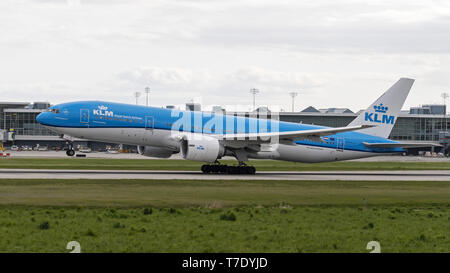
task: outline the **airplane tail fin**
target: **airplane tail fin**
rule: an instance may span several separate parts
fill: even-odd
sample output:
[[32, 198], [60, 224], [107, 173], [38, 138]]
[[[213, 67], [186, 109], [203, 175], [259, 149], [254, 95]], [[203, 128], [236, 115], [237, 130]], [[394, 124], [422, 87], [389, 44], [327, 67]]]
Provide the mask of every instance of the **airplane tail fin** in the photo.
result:
[[401, 78], [391, 87], [364, 111], [347, 126], [370, 125], [375, 125], [377, 126], [361, 130], [359, 132], [384, 138], [388, 138], [404, 103], [414, 82], [414, 79], [405, 78]]

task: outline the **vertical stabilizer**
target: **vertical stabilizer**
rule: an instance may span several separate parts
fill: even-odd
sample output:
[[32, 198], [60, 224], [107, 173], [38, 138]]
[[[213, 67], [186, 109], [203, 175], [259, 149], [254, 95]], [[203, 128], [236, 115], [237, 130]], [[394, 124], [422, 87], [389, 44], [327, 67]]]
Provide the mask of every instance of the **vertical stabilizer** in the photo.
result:
[[405, 78], [401, 78], [380, 97], [347, 126], [368, 125], [376, 125], [376, 127], [360, 130], [359, 132], [371, 135], [387, 138], [389, 135], [395, 123], [405, 101], [414, 82], [414, 79]]

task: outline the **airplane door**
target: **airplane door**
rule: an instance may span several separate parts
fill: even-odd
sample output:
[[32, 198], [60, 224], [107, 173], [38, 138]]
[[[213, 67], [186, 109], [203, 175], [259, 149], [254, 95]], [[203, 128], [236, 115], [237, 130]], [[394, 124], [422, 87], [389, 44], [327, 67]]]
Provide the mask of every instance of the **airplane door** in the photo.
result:
[[345, 143], [344, 138], [337, 138], [337, 151], [343, 151], [344, 149], [344, 145]]
[[153, 134], [154, 122], [154, 118], [151, 116], [146, 116], [145, 119], [145, 129], [151, 134]]
[[80, 109], [80, 123], [87, 125], [88, 125], [89, 121], [89, 109]]

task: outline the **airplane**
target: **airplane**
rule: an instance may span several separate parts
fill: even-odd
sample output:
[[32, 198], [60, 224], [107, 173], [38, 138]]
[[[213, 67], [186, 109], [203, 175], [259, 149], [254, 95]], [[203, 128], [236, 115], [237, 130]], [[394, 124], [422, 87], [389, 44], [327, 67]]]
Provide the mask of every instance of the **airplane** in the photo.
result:
[[[159, 158], [168, 158], [177, 153], [181, 153], [182, 159], [206, 162], [200, 169], [204, 173], [255, 174], [256, 169], [246, 163], [249, 159], [265, 159], [312, 163], [346, 160], [406, 152], [404, 148], [432, 146], [441, 146], [437, 144], [425, 144], [418, 142], [401, 142], [388, 139], [390, 133], [413, 84], [413, 79], [401, 78], [347, 126], [337, 128], [280, 121], [265, 117], [249, 117], [194, 111], [187, 111], [100, 101], [83, 101], [64, 103], [52, 106], [46, 111], [37, 116], [37, 122], [61, 135], [103, 142], [136, 145], [140, 155]], [[217, 161], [225, 156], [231, 156], [237, 159], [238, 165], [225, 165]], [[73, 156], [75, 152], [70, 144], [67, 156]]]

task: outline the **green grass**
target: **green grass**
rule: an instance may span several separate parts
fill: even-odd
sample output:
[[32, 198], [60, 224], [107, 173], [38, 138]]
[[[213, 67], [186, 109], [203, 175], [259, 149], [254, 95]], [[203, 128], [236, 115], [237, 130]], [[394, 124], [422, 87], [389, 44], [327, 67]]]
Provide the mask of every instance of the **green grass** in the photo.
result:
[[[160, 180], [33, 180], [5, 179], [0, 181], [0, 252], [68, 252], [65, 247], [69, 241], [75, 240], [80, 243], [82, 252], [367, 252], [366, 243], [373, 240], [381, 242], [381, 252], [450, 252], [450, 182], [442, 181], [430, 182], [414, 181], [228, 181]], [[361, 208], [363, 197], [366, 201], [366, 209]]]
[[[139, 159], [102, 159], [80, 158], [0, 158], [0, 168], [17, 168], [40, 169], [91, 169], [114, 170], [177, 170], [198, 171], [203, 163], [199, 162], [182, 160], [161, 160]], [[269, 160], [253, 160], [249, 163], [255, 166], [258, 171], [300, 171], [345, 170], [450, 170], [450, 162], [347, 162], [337, 162], [308, 164]], [[235, 160], [221, 160], [226, 164], [236, 164]]]
[[100, 180], [92, 180], [74, 179], [70, 180], [24, 179], [2, 179], [0, 183], [0, 205], [53, 206], [71, 206], [126, 207], [145, 206], [149, 205], [159, 207], [214, 206], [225, 207], [270, 205], [286, 202], [294, 206], [303, 205], [347, 205], [360, 206], [364, 197], [369, 205], [386, 205], [399, 204], [403, 205], [424, 204], [446, 204], [450, 202], [450, 181], [316, 181], [301, 181], [207, 180]]
[[[151, 214], [145, 214], [142, 208], [111, 209], [105, 208], [46, 208], [24, 207], [3, 207], [0, 211], [0, 252], [70, 252], [64, 248], [69, 241], [75, 240], [81, 243], [81, 252], [368, 252], [365, 245], [372, 240], [380, 242], [382, 252], [450, 252], [449, 219], [449, 207], [439, 206], [414, 207], [402, 206], [389, 207], [377, 206], [365, 210], [355, 207], [316, 207], [312, 206], [292, 207], [284, 205], [268, 207], [241, 207], [230, 209], [192, 208], [171, 209], [167, 208], [153, 208]], [[234, 215], [233, 219], [225, 215]]]

